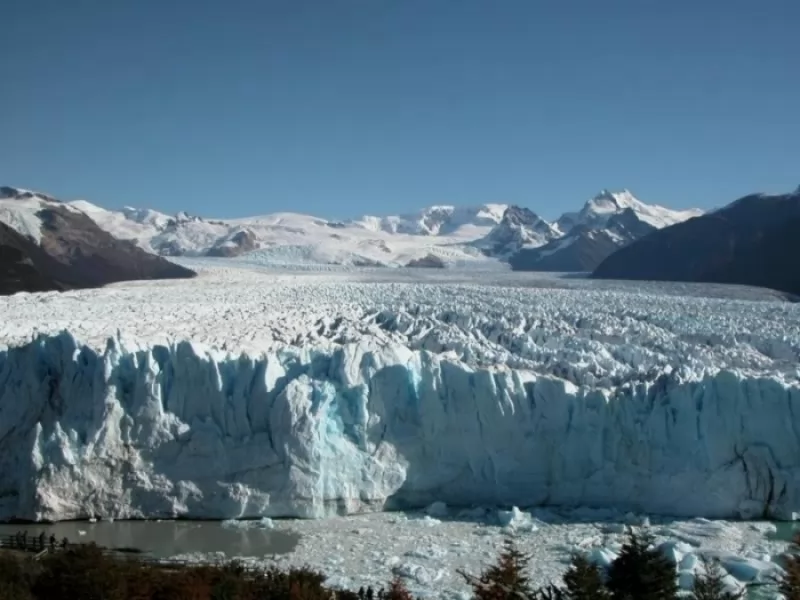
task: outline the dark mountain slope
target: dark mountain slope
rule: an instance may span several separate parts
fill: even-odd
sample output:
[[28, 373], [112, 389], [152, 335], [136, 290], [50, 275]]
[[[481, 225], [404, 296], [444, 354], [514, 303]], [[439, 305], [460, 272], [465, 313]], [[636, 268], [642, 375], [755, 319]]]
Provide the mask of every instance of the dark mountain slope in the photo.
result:
[[19, 233], [4, 223], [0, 223], [0, 293], [9, 294], [21, 291], [40, 291], [95, 287], [114, 282], [130, 280], [179, 278], [194, 277], [193, 271], [172, 263], [161, 257], [150, 254], [128, 241], [118, 240], [102, 229], [86, 215], [62, 206], [52, 206], [36, 212], [41, 221], [41, 244]]
[[625, 208], [620, 212], [609, 217], [600, 229], [586, 225], [576, 225], [564, 236], [537, 248], [523, 248], [509, 258], [511, 269], [519, 271], [591, 272], [605, 259], [621, 247], [652, 232], [655, 227], [639, 218], [631, 208]]
[[614, 253], [599, 265], [592, 276], [597, 278], [682, 281], [744, 284], [771, 288], [800, 295], [800, 268], [797, 261], [800, 256], [800, 191], [790, 194], [770, 196], [754, 195], [744, 197], [722, 209], [654, 232]]
[[64, 285], [55, 279], [55, 275], [59, 270], [59, 263], [42, 250], [35, 242], [19, 233], [4, 223], [0, 222], [0, 295], [8, 295], [22, 291], [35, 292], [66, 289]]

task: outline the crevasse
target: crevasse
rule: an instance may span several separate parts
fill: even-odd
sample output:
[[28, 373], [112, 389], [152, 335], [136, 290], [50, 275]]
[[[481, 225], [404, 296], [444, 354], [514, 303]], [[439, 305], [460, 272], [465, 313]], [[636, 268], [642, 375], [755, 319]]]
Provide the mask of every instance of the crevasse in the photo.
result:
[[266, 516], [312, 517], [423, 505], [440, 500], [452, 505], [583, 505], [679, 516], [794, 518], [800, 511], [800, 387], [771, 378], [747, 378], [725, 370], [690, 382], [673, 376], [611, 389], [593, 389], [524, 370], [471, 368], [458, 360], [373, 340], [314, 348], [292, 348], [257, 357], [224, 355], [186, 342], [148, 347], [128, 347], [112, 337], [102, 353], [82, 345], [67, 332], [0, 352], [0, 518], [67, 519], [94, 516], [119, 518], [192, 517], [227, 518]]

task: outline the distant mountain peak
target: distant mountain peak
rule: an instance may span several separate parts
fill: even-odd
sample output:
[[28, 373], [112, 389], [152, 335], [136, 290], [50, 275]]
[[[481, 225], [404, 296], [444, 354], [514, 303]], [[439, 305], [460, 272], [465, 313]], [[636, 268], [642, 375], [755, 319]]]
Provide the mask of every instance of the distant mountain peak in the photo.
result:
[[474, 237], [474, 228], [484, 228], [485, 232], [500, 222], [507, 205], [497, 204], [485, 204], [477, 206], [436, 205], [425, 208], [413, 213], [389, 216], [379, 216], [365, 215], [358, 219], [346, 222], [345, 225], [354, 225], [376, 232], [381, 231], [386, 233], [428, 236], [445, 236], [452, 235], [459, 236], [463, 233]]
[[631, 210], [639, 220], [655, 228], [662, 228], [702, 214], [702, 211], [696, 209], [682, 210], [673, 210], [654, 204], [648, 204], [641, 201], [628, 189], [614, 192], [604, 189], [586, 202], [579, 212], [565, 212], [556, 223], [557, 227], [565, 234], [571, 231], [574, 227], [580, 225], [595, 229], [601, 229], [606, 227], [609, 219], [627, 210]]
[[59, 202], [56, 198], [40, 192], [9, 186], [0, 186], [0, 199], [15, 199], [19, 200], [34, 199], [38, 199], [50, 202]]
[[511, 255], [526, 247], [536, 247], [544, 245], [559, 236], [559, 232], [549, 223], [528, 208], [515, 205], [511, 205], [506, 208], [500, 221], [485, 237], [476, 241], [474, 245], [492, 256], [503, 257]]
[[501, 222], [504, 222], [516, 224], [525, 224], [534, 225], [539, 222], [543, 222], [543, 219], [530, 209], [516, 205], [511, 205], [504, 211]]
[[603, 212], [615, 212], [630, 208], [635, 209], [645, 204], [636, 198], [633, 193], [626, 189], [617, 192], [613, 192], [606, 189], [603, 189], [585, 204], [584, 210], [591, 210]]

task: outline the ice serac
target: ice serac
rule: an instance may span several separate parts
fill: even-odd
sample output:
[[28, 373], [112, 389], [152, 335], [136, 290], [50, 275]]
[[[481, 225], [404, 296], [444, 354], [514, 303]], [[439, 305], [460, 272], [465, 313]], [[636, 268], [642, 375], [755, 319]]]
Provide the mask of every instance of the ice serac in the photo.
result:
[[63, 519], [86, 517], [205, 517], [288, 516], [315, 517], [443, 501], [450, 505], [590, 505], [666, 514], [717, 517], [770, 515], [789, 518], [800, 509], [800, 389], [772, 378], [747, 379], [726, 371], [684, 382], [669, 376], [615, 390], [596, 390], [527, 371], [476, 369], [444, 357], [371, 341], [310, 349], [290, 349], [258, 357], [231, 357], [185, 342], [169, 346], [129, 347], [114, 337], [103, 352], [95, 352], [64, 332], [0, 352], [0, 518]]

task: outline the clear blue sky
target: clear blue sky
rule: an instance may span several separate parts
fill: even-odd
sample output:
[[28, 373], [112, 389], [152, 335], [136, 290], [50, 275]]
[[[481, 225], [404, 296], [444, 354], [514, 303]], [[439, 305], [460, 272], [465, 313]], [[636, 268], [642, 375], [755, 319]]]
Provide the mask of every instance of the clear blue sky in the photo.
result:
[[86, 198], [108, 207], [131, 205], [225, 217], [289, 210], [328, 216], [395, 213], [436, 203], [469, 204], [498, 201], [524, 204], [548, 218], [579, 205], [600, 188], [629, 187], [644, 200], [679, 207], [720, 205], [754, 190], [781, 191], [800, 185], [800, 0], [114, 0], [7, 0], [0, 3], [0, 183], [45, 190], [65, 199]]

